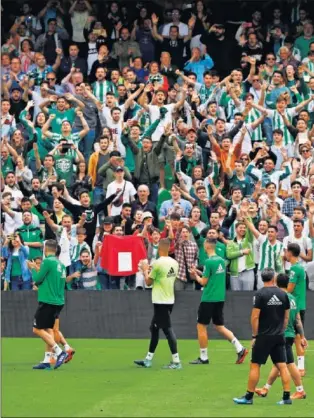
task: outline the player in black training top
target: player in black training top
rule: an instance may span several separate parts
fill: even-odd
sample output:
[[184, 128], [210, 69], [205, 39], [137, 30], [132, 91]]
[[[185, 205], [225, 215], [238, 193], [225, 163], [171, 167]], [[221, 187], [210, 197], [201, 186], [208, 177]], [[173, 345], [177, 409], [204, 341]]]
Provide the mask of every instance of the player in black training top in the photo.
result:
[[290, 303], [287, 295], [283, 290], [278, 288], [275, 283], [275, 270], [268, 268], [262, 271], [261, 276], [265, 286], [255, 294], [253, 301], [253, 308], [251, 316], [252, 334], [252, 354], [247, 393], [242, 397], [233, 399], [236, 404], [253, 404], [253, 396], [260, 377], [260, 366], [266, 363], [269, 356], [271, 357], [273, 363], [280, 372], [283, 388], [283, 399], [276, 403], [280, 405], [291, 404], [290, 393], [290, 376], [286, 362], [286, 356], [284, 332], [287, 326], [289, 318]]

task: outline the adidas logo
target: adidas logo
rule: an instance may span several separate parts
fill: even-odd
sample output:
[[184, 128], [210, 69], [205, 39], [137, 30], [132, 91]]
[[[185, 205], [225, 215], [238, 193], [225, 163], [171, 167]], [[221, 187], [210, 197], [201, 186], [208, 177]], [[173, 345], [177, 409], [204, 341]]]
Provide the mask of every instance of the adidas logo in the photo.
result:
[[282, 305], [282, 301], [280, 301], [278, 297], [275, 295], [274, 294], [268, 302], [267, 305]]
[[226, 271], [225, 270], [224, 268], [220, 263], [217, 269], [216, 274], [218, 273], [222, 273]]
[[167, 275], [167, 277], [171, 277], [175, 275], [175, 271], [173, 267], [171, 267]]

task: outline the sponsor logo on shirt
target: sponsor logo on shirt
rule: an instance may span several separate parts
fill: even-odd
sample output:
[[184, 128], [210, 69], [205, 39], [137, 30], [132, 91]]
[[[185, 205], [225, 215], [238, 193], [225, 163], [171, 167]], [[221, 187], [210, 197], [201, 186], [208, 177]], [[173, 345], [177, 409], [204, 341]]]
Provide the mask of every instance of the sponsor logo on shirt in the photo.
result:
[[273, 295], [268, 302], [267, 305], [282, 305], [282, 303], [276, 295]]
[[175, 271], [173, 267], [171, 267], [167, 275], [167, 277], [171, 277], [176, 276]]
[[220, 263], [217, 269], [216, 274], [221, 273], [222, 273], [226, 270], [224, 268]]

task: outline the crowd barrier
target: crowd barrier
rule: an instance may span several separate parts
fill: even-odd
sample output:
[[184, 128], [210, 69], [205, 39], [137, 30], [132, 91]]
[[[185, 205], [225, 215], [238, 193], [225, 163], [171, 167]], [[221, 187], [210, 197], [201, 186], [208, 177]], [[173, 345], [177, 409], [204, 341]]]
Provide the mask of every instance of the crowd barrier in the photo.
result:
[[[153, 310], [150, 291], [71, 291], [66, 293], [66, 303], [61, 315], [61, 328], [67, 338], [147, 338], [149, 334], [149, 328]], [[21, 291], [15, 292], [2, 292], [2, 337], [32, 337], [32, 330], [33, 316], [37, 306], [37, 292]], [[228, 292], [224, 310], [226, 326], [230, 328], [239, 339], [251, 339], [250, 317], [252, 306], [253, 292]], [[178, 339], [196, 339], [196, 323], [198, 306], [200, 301], [201, 292], [191, 291], [182, 291], [177, 293], [175, 305], [172, 316], [173, 325]], [[307, 299], [307, 307], [305, 323], [306, 337], [314, 340], [314, 292], [308, 292]], [[209, 338], [220, 338], [213, 328], [209, 326]]]

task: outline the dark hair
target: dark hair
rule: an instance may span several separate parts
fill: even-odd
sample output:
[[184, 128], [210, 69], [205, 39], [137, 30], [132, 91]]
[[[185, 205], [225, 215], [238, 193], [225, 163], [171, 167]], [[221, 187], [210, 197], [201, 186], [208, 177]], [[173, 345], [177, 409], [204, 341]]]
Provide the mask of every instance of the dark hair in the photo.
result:
[[58, 245], [56, 240], [50, 239], [45, 242], [45, 249], [46, 247], [49, 251], [54, 252], [56, 252], [57, 248], [57, 244]]
[[179, 221], [181, 217], [180, 216], [177, 212], [173, 212], [172, 214], [171, 212], [170, 219], [170, 220]]
[[277, 232], [278, 232], [278, 227], [275, 225], [269, 225], [268, 228], [268, 230], [272, 228], [273, 229]]
[[88, 194], [89, 196], [89, 191], [86, 189], [81, 189], [79, 193], [79, 198], [81, 198], [81, 195], [84, 194]]
[[261, 277], [263, 282], [269, 282], [273, 280], [275, 276], [275, 272], [274, 269], [270, 268], [266, 268], [261, 271]]
[[273, 134], [278, 134], [282, 136], [283, 136], [283, 131], [280, 129], [278, 128], [273, 130]]
[[305, 217], [306, 213], [306, 209], [304, 207], [300, 206], [296, 206], [293, 210], [293, 212], [297, 210], [297, 211], [301, 211]]
[[274, 185], [277, 190], [277, 187], [275, 183], [273, 182], [268, 182], [265, 187], [267, 189], [270, 185]]
[[122, 210], [125, 208], [132, 208], [132, 205], [129, 203], [126, 202], [122, 204]]
[[220, 121], [225, 123], [226, 121], [225, 120], [221, 118], [217, 118], [215, 121], [215, 125]]
[[239, 187], [235, 187], [231, 189], [231, 196], [234, 192], [235, 191], [241, 191], [242, 195], [243, 194], [242, 189]]
[[280, 288], [287, 288], [288, 286], [289, 281], [289, 277], [288, 275], [284, 273], [281, 273], [277, 275], [277, 280], [276, 278], [277, 286]]
[[80, 252], [80, 256], [84, 253], [88, 253], [86, 254], [90, 255], [90, 251], [86, 248], [83, 248]]
[[302, 225], [303, 227], [304, 225], [304, 221], [303, 220], [295, 219], [297, 220], [293, 220], [293, 224], [297, 224], [298, 223]]
[[198, 186], [196, 190], [196, 192], [197, 192], [201, 190], [205, 190], [206, 192], [206, 187], [204, 186]]
[[295, 185], [299, 185], [302, 189], [302, 185], [301, 182], [300, 182], [296, 180], [297, 181], [293, 181], [291, 184], [291, 188]]
[[299, 257], [301, 250], [299, 245], [295, 243], [290, 243], [289, 245], [288, 243], [287, 251], [291, 253], [294, 257]]

